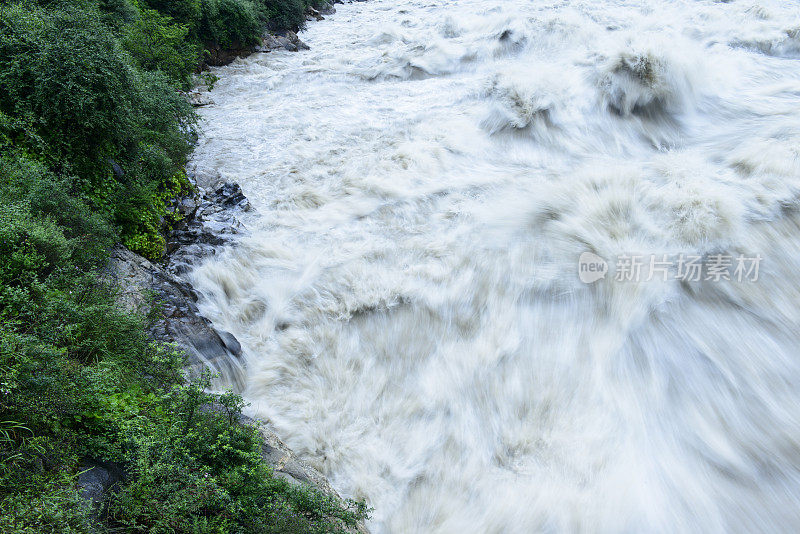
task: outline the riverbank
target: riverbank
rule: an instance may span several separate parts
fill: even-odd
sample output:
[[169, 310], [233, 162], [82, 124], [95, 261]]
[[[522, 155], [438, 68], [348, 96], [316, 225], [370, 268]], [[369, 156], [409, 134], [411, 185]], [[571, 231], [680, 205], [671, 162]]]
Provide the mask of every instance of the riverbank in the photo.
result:
[[266, 25], [288, 33], [304, 23], [306, 4], [246, 0], [74, 2], [4, 2], [0, 7], [0, 252], [0, 492], [0, 530], [10, 533], [128, 531], [169, 532], [350, 531], [366, 513], [363, 504], [339, 500], [316, 474], [306, 468], [271, 433], [242, 417], [243, 400], [233, 392], [213, 393], [210, 366], [235, 361], [239, 349], [233, 336], [217, 331], [196, 312], [194, 291], [180, 277], [190, 265], [240, 230], [229, 208], [246, 209], [246, 202], [233, 185], [207, 191], [195, 187], [183, 168], [197, 136], [197, 117], [186, 96], [191, 74], [198, 68], [203, 47], [214, 42], [223, 50], [257, 45]]
[[[149, 330], [151, 338], [174, 347], [187, 356], [186, 369], [195, 380], [202, 380], [203, 374], [209, 370], [213, 373], [212, 388], [239, 390], [243, 385], [243, 366], [241, 345], [231, 333], [218, 330], [200, 312], [196, 304], [200, 296], [191, 283], [190, 273], [205, 257], [218, 253], [222, 247], [235, 246], [236, 238], [248, 232], [239, 219], [241, 213], [251, 210], [251, 206], [236, 183], [220, 183], [207, 190], [192, 180], [192, 193], [178, 201], [183, 218], [167, 235], [167, 254], [158, 262], [153, 262], [119, 245], [112, 250], [108, 270], [109, 281], [118, 288], [117, 303], [121, 308], [150, 316], [152, 321]], [[295, 485], [311, 487], [347, 506], [323, 475], [295, 455], [266, 423], [238, 414], [232, 424], [256, 428], [261, 440], [261, 457], [275, 475]], [[114, 484], [126, 477], [124, 469], [93, 460], [86, 463], [87, 470], [82, 473], [79, 482], [84, 497], [102, 506]], [[221, 406], [213, 402], [203, 405], [204, 410], [221, 410]], [[367, 532], [360, 521], [352, 527], [352, 532]]]

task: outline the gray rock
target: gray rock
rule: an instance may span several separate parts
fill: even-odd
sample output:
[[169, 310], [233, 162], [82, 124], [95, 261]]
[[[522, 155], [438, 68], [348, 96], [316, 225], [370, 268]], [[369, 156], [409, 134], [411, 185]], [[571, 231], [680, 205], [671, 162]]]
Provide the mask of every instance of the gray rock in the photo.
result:
[[127, 480], [127, 474], [119, 464], [112, 462], [106, 462], [94, 459], [86, 459], [81, 462], [80, 472], [78, 477], [77, 486], [84, 500], [90, 508], [90, 514], [96, 518], [100, 515], [109, 496], [115, 491], [119, 484]]
[[[256, 51], [261, 52], [267, 52], [282, 49], [295, 52], [299, 50], [307, 50], [311, 48], [300, 39], [295, 32], [290, 31], [287, 31], [276, 34], [266, 34], [262, 36], [260, 45], [256, 46]], [[317, 10], [313, 10], [316, 14], [316, 16], [307, 15], [311, 17], [311, 20], [321, 20], [324, 18]]]
[[336, 10], [331, 3], [325, 2], [318, 9], [319, 13], [323, 15], [330, 15], [335, 14]]
[[[257, 427], [262, 439], [262, 457], [273, 469], [274, 474], [294, 484], [301, 485], [310, 485], [329, 495], [341, 500], [342, 498], [332, 487], [324, 475], [309, 464], [298, 457], [278, 436], [265, 422], [256, 420], [242, 415], [239, 422]], [[365, 525], [360, 524], [350, 532], [368, 534]]]
[[291, 42], [300, 50], [308, 50], [311, 48], [307, 44], [300, 40], [296, 33], [292, 31], [287, 31], [286, 33]]
[[311, 21], [315, 20], [318, 21], [324, 20], [324, 16], [316, 9], [310, 6], [306, 10], [306, 20]]
[[112, 251], [109, 269], [110, 275], [120, 289], [117, 302], [127, 309], [144, 313], [156, 312], [157, 319], [151, 329], [151, 334], [154, 339], [172, 344], [187, 355], [189, 371], [195, 375], [206, 367], [219, 374], [223, 381], [237, 385], [242, 385], [241, 345], [231, 333], [216, 331], [211, 322], [200, 314], [196, 304], [199, 296], [189, 284], [166, 270], [160, 265], [154, 264], [119, 245]]
[[125, 173], [121, 166], [115, 161], [113, 160], [109, 160], [110, 163], [112, 168], [112, 171], [116, 179], [121, 179], [124, 177]]
[[290, 51], [307, 50], [311, 48], [301, 40], [299, 38], [295, 32], [291, 31], [286, 31], [276, 36], [276, 40], [285, 48]]
[[240, 186], [236, 183], [226, 182], [214, 191], [213, 201], [218, 204], [227, 208], [237, 208], [246, 211], [250, 211], [251, 207], [249, 202], [241, 190]]
[[283, 46], [279, 40], [274, 35], [270, 34], [265, 34], [261, 40], [261, 44], [256, 47], [256, 51], [261, 52], [267, 52], [273, 50], [283, 48]]
[[194, 91], [187, 94], [190, 104], [194, 107], [202, 107], [214, 104], [213, 100], [208, 92]]
[[280, 36], [276, 38], [283, 48], [289, 51], [297, 52], [298, 48], [296, 44], [294, 44], [288, 37]]
[[240, 386], [242, 381], [241, 345], [231, 333], [218, 331], [200, 314], [196, 303], [200, 297], [186, 278], [190, 270], [207, 256], [215, 254], [218, 247], [232, 243], [233, 238], [246, 231], [234, 214], [251, 209], [250, 205], [237, 183], [226, 182], [210, 191], [196, 186], [196, 192], [180, 201], [177, 207], [186, 217], [168, 236], [166, 257], [163, 263], [155, 264], [119, 245], [112, 251], [107, 276], [119, 287], [118, 302], [122, 307], [144, 313], [155, 312], [156, 320], [150, 332], [154, 339], [171, 343], [187, 355], [189, 372], [196, 374], [206, 367], [219, 374], [223, 382]]

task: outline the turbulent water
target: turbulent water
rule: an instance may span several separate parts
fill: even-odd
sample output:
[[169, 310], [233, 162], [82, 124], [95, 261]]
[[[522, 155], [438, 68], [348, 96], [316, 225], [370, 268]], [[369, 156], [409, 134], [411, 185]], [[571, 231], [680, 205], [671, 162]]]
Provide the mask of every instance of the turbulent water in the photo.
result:
[[[376, 509], [368, 526], [375, 533], [684, 532], [800, 532], [800, 7], [795, 1], [521, 0], [375, 0], [339, 6], [337, 13], [301, 34], [311, 51], [257, 54], [224, 69], [203, 113], [205, 133], [192, 162], [200, 178], [239, 181], [256, 210], [244, 220], [252, 233], [193, 273], [208, 316], [241, 339], [246, 356], [244, 395], [254, 414], [271, 422], [287, 444], [326, 474], [342, 495], [365, 499]], [[687, 276], [686, 258], [703, 267], [697, 276]]]

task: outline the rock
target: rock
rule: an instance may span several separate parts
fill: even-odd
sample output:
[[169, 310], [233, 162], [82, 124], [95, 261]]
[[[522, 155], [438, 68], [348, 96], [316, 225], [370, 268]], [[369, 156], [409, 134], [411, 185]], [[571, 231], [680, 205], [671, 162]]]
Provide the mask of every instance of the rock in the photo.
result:
[[216, 44], [207, 44], [206, 49], [208, 53], [205, 58], [205, 64], [209, 66], [224, 66], [229, 64], [240, 57], [246, 57], [255, 51], [255, 47], [243, 47], [235, 43], [229, 48], [223, 48]]
[[[256, 51], [262, 52], [266, 52], [274, 50], [283, 49], [295, 52], [299, 50], [307, 50], [311, 48], [302, 41], [301, 41], [295, 33], [291, 31], [287, 31], [276, 34], [267, 34], [262, 37], [260, 46], [256, 47]], [[313, 17], [311, 20], [322, 20]], [[319, 12], [316, 13], [321, 17]]]
[[225, 346], [229, 352], [238, 357], [242, 354], [241, 344], [237, 340], [234, 335], [229, 332], [217, 330], [217, 333]]
[[262, 37], [260, 45], [256, 47], [256, 51], [261, 52], [266, 52], [278, 49], [283, 48], [283, 44], [273, 35], [268, 33]]
[[198, 209], [199, 205], [196, 198], [190, 197], [186, 197], [180, 201], [178, 205], [178, 209], [184, 218], [194, 218]]
[[248, 211], [251, 209], [251, 205], [241, 190], [240, 186], [236, 183], [226, 182], [214, 192], [213, 200], [220, 205], [229, 208], [236, 208], [244, 211]]
[[318, 9], [319, 13], [323, 15], [330, 15], [335, 14], [336, 10], [331, 3], [325, 2]]
[[213, 104], [214, 102], [210, 95], [206, 92], [194, 91], [187, 94], [190, 104], [194, 107], [202, 107]]
[[311, 48], [301, 40], [299, 38], [295, 32], [291, 31], [287, 31], [286, 36], [295, 47], [299, 50], [308, 50]]
[[289, 51], [295, 52], [299, 50], [296, 45], [290, 41], [287, 37], [283, 36], [279, 36], [275, 38], [281, 46], [283, 48]]
[[[157, 311], [157, 319], [151, 329], [153, 339], [173, 344], [187, 355], [189, 369], [194, 374], [207, 367], [220, 374], [222, 379], [233, 384], [242, 384], [241, 346], [231, 333], [217, 331], [206, 318], [200, 314], [196, 304], [199, 296], [189, 284], [168, 272], [161, 265], [155, 265], [119, 245], [112, 252], [110, 266], [111, 275], [121, 289], [117, 302], [128, 310], [146, 312]], [[154, 302], [148, 297], [154, 295]]]
[[115, 161], [113, 160], [109, 160], [110, 165], [111, 163], [112, 171], [116, 179], [121, 179], [124, 177], [125, 173], [121, 166]]
[[163, 264], [155, 264], [121, 246], [117, 246], [111, 253], [107, 277], [119, 287], [118, 303], [126, 309], [147, 313], [155, 311], [157, 318], [151, 330], [152, 337], [157, 340], [172, 343], [187, 355], [189, 371], [197, 375], [205, 366], [220, 374], [221, 380], [229, 384], [242, 385], [241, 345], [231, 333], [216, 330], [207, 319], [200, 314], [196, 304], [200, 297], [184, 276], [205, 257], [215, 254], [218, 247], [231, 243], [232, 239], [246, 230], [233, 213], [250, 210], [251, 206], [238, 184], [226, 182], [209, 191], [197, 186], [195, 193], [180, 200], [176, 208], [186, 217], [171, 231], [167, 241], [167, 255]]
[[301, 40], [299, 38], [295, 32], [291, 31], [286, 31], [275, 35], [274, 38], [279, 45], [285, 49], [290, 51], [307, 50], [311, 48]]
[[[262, 456], [273, 468], [273, 472], [278, 476], [292, 483], [300, 485], [309, 485], [315, 487], [326, 494], [342, 500], [341, 496], [331, 487], [327, 479], [317, 470], [296, 456], [292, 450], [284, 443], [280, 439], [275, 432], [264, 423], [242, 416], [242, 422], [256, 426], [262, 438]], [[348, 530], [355, 533], [368, 534], [367, 529], [363, 523], [359, 523], [356, 528]]]
[[112, 462], [106, 462], [95, 459], [85, 459], [81, 464], [77, 485], [79, 490], [87, 505], [91, 507], [91, 515], [97, 517], [101, 512], [109, 496], [115, 491], [119, 484], [127, 480], [127, 474], [119, 464]]
[[310, 6], [306, 9], [306, 20], [310, 21], [314, 20], [319, 21], [324, 20], [324, 18], [320, 12], [316, 9]]

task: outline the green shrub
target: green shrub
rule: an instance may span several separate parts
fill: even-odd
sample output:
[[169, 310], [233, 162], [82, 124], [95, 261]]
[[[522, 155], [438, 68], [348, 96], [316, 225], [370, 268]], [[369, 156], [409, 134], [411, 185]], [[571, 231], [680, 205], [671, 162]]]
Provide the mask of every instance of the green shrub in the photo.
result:
[[205, 42], [218, 44], [224, 47], [245, 47], [256, 43], [262, 32], [263, 24], [258, 4], [250, 0], [202, 0], [202, 16], [200, 28], [200, 38]]
[[306, 0], [261, 0], [263, 13], [269, 28], [276, 31], [289, 30], [299, 30], [305, 27], [305, 11], [309, 4]]
[[149, 71], [158, 71], [162, 72], [185, 87], [189, 86], [191, 74], [197, 67], [200, 48], [187, 40], [190, 29], [188, 25], [171, 23], [171, 18], [152, 9], [144, 9], [136, 20], [125, 28], [124, 46], [132, 55], [140, 68]]
[[200, 0], [145, 0], [145, 4], [150, 8], [158, 11], [170, 17], [177, 23], [187, 26], [189, 29], [194, 30], [199, 22], [201, 14], [201, 4]]
[[22, 117], [44, 145], [34, 144], [33, 149], [46, 155], [51, 161], [70, 165], [76, 173], [102, 179], [110, 169], [108, 159], [117, 156], [120, 149], [130, 144], [132, 131], [135, 127], [134, 88], [138, 86], [136, 74], [121, 51], [117, 42], [102, 23], [98, 12], [67, 8], [47, 10], [32, 7], [28, 3], [0, 7], [0, 103], [0, 110], [14, 116]]
[[[142, 71], [132, 65], [131, 59], [104, 25], [97, 10], [82, 11], [76, 7], [36, 8], [25, 3], [0, 6], [0, 109], [5, 115], [22, 118], [1, 125], [6, 132], [5, 136], [63, 173], [77, 178], [76, 185], [123, 230], [123, 236], [146, 235], [148, 243], [156, 242], [159, 229], [155, 221], [167, 213], [162, 193], [171, 178], [180, 172], [194, 140], [195, 117], [191, 106], [176, 90], [172, 82], [163, 73]], [[151, 50], [154, 68], [161, 66], [173, 76], [186, 76], [188, 54], [159, 56], [159, 50]], [[165, 30], [175, 47], [186, 29], [172, 26]], [[154, 246], [138, 247], [152, 257], [161, 256]], [[124, 176], [116, 176], [112, 170], [114, 161], [124, 170]], [[132, 39], [137, 27], [125, 34]], [[138, 210], [142, 216], [131, 215]]]
[[89, 510], [75, 488], [75, 477], [66, 472], [58, 472], [49, 476], [39, 476], [29, 485], [37, 491], [27, 490], [12, 494], [0, 502], [0, 531], [6, 534], [32, 534], [49, 532], [63, 534], [88, 534], [94, 532], [89, 515]]
[[[203, 392], [208, 383], [202, 380], [198, 383], [175, 388], [167, 398], [167, 412], [175, 415], [171, 418], [151, 420], [152, 427], [137, 438], [133, 482], [120, 493], [111, 510], [115, 520], [134, 531], [147, 532], [313, 533], [340, 532], [367, 516], [365, 504], [348, 501], [343, 503], [310, 487], [299, 487], [274, 476], [261, 457], [261, 438], [256, 428], [237, 424], [242, 405], [241, 398], [232, 394], [214, 395]], [[213, 404], [219, 409], [208, 410]]]
[[75, 264], [85, 267], [91, 265], [114, 243], [115, 237], [113, 229], [100, 213], [95, 212], [89, 204], [74, 194], [73, 185], [74, 180], [56, 176], [41, 162], [11, 147], [6, 147], [6, 153], [0, 157], [0, 199], [6, 207], [14, 205], [21, 206], [30, 213], [23, 217], [35, 220], [48, 220], [58, 225], [64, 236], [69, 239], [70, 257]]

